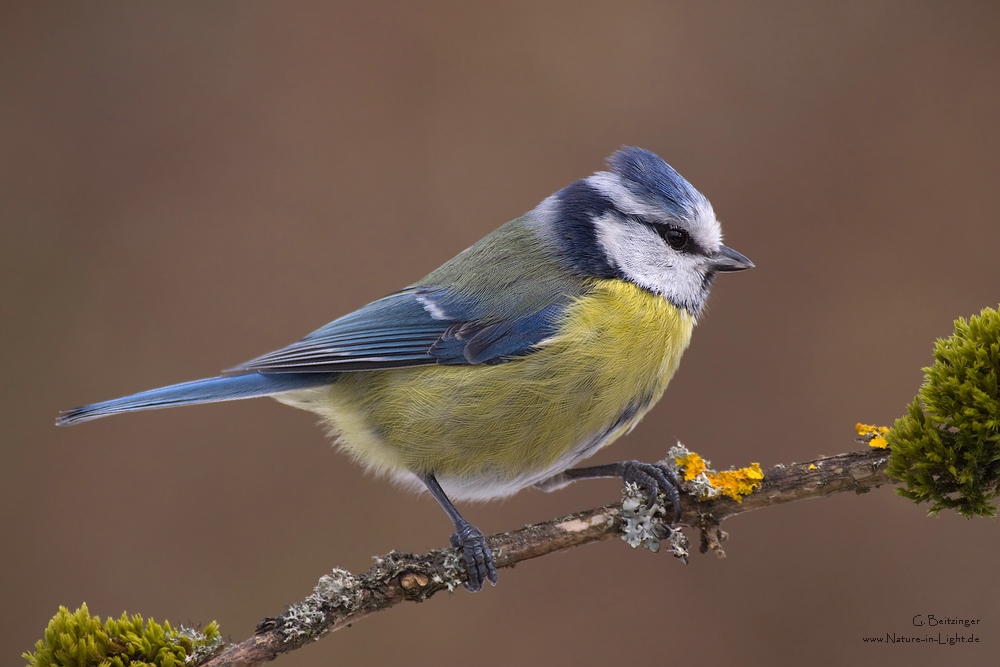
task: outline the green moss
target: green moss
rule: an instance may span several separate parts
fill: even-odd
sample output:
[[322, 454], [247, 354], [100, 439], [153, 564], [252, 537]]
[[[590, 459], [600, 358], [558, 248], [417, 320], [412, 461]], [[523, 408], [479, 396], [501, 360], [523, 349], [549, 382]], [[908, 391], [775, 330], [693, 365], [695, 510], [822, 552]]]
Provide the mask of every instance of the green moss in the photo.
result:
[[173, 629], [167, 621], [162, 626], [151, 619], [145, 622], [141, 616], [123, 614], [118, 620], [108, 619], [103, 624], [98, 616], [91, 616], [84, 603], [77, 611], [71, 612], [65, 607], [60, 607], [58, 613], [50, 620], [43, 639], [36, 642], [35, 651], [22, 654], [30, 667], [135, 667], [146, 666], [167, 667], [182, 667], [189, 656], [210, 652], [222, 642], [216, 622], [212, 622], [201, 632], [185, 628]]
[[967, 517], [995, 515], [1000, 475], [1000, 395], [997, 390], [1000, 371], [1000, 313], [989, 307], [967, 322], [961, 318], [956, 321], [954, 335], [936, 342], [933, 366], [924, 369], [925, 380], [906, 416], [899, 418], [887, 436], [891, 453], [887, 473], [905, 483], [905, 488], [896, 489], [899, 494], [916, 501], [929, 503], [932, 515], [948, 507]]

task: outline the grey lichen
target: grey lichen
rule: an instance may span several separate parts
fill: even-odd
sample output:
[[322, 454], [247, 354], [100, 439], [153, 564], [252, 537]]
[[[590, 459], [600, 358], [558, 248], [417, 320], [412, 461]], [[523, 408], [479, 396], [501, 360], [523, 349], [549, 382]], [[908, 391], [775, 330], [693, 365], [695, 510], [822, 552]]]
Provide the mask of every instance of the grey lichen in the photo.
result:
[[669, 536], [671, 530], [659, 517], [665, 516], [664, 496], [661, 494], [651, 506], [643, 490], [636, 483], [629, 483], [624, 486], [622, 505], [623, 533], [621, 538], [634, 548], [643, 547], [654, 553], [659, 551], [661, 540]]
[[[634, 548], [643, 547], [654, 553], [659, 552], [662, 541], [667, 540], [670, 554], [687, 564], [689, 553], [689, 543], [687, 537], [678, 529], [671, 529], [664, 519], [667, 515], [667, 500], [664, 494], [659, 494], [651, 506], [645, 493], [637, 484], [629, 483], [623, 488], [622, 513], [622, 539]], [[683, 475], [677, 466], [676, 459], [686, 456], [689, 452], [679, 441], [668, 453], [667, 458], [660, 462], [675, 473], [676, 478], [683, 479]], [[694, 480], [683, 484], [683, 490], [690, 494], [699, 493], [706, 496], [706, 489], [713, 495], [718, 494], [703, 473]]]
[[445, 554], [443, 564], [443, 581], [441, 576], [435, 575], [433, 580], [437, 583], [444, 583], [450, 593], [453, 591], [462, 584], [462, 575], [466, 574], [466, 570], [462, 562], [456, 549], [450, 549]]
[[226, 643], [220, 634], [204, 633], [197, 629], [191, 628], [181, 625], [178, 631], [179, 636], [185, 638], [190, 641], [194, 649], [190, 654], [185, 657], [184, 665], [196, 665], [202, 663], [221, 648]]
[[689, 541], [685, 534], [680, 529], [673, 529], [670, 533], [668, 540], [671, 555], [680, 560], [686, 565], [689, 561]]
[[314, 590], [314, 595], [323, 599], [331, 606], [345, 608], [352, 606], [357, 600], [359, 589], [359, 582], [353, 574], [343, 569], [335, 568], [331, 573], [321, 577]]
[[281, 619], [280, 629], [286, 642], [307, 638], [319, 639], [328, 613], [337, 609], [350, 610], [360, 601], [361, 593], [360, 583], [354, 575], [344, 569], [334, 568], [332, 572], [320, 578], [313, 593], [300, 602], [291, 605]]

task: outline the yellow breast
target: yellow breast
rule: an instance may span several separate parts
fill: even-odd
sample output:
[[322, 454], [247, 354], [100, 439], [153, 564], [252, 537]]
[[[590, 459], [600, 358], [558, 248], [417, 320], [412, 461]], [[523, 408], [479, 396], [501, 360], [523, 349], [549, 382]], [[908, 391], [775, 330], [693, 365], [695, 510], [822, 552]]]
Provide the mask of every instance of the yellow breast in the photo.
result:
[[339, 437], [340, 444], [365, 465], [379, 472], [433, 472], [441, 478], [502, 481], [523, 480], [525, 485], [561, 471], [629, 429], [660, 398], [690, 341], [695, 318], [658, 296], [621, 280], [596, 280], [591, 291], [568, 308], [554, 336], [542, 343], [536, 352], [496, 366], [434, 366], [343, 374], [322, 396], [298, 405], [323, 414]]

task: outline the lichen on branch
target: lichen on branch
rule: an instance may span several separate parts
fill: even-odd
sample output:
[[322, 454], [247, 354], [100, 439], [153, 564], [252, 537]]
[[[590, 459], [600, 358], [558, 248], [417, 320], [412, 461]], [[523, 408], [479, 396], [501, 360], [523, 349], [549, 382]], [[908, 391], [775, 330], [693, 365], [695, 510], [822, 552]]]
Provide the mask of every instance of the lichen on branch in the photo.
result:
[[[857, 424], [858, 435], [871, 448], [798, 464], [778, 465], [764, 472], [757, 463], [742, 469], [719, 472], [709, 469], [709, 462], [678, 444], [662, 463], [671, 468], [685, 492], [679, 524], [701, 532], [701, 550], [723, 554], [720, 524], [726, 518], [756, 509], [848, 491], [862, 493], [899, 479], [906, 486], [896, 492], [915, 501], [931, 503], [931, 514], [950, 507], [966, 516], [994, 516], [1000, 476], [1000, 313], [986, 308], [978, 317], [957, 320], [954, 335], [935, 344], [935, 365], [924, 369], [926, 377], [917, 397], [892, 428]], [[357, 576], [338, 568], [321, 578], [313, 593], [278, 617], [263, 619], [253, 637], [223, 649], [215, 623], [198, 632], [125, 615], [102, 623], [83, 606], [72, 614], [62, 606], [32, 653], [24, 653], [30, 667], [238, 667], [256, 666], [366, 617], [407, 600], [422, 601], [443, 590], [452, 591], [467, 577], [452, 548], [419, 555], [392, 552], [377, 559], [369, 571]], [[487, 538], [498, 567], [505, 568], [528, 559], [620, 536], [632, 546], [658, 551], [661, 539], [670, 538], [670, 551], [686, 563], [687, 543], [681, 531], [663, 525], [667, 514], [663, 497], [647, 501], [637, 486], [627, 484], [622, 501]]]

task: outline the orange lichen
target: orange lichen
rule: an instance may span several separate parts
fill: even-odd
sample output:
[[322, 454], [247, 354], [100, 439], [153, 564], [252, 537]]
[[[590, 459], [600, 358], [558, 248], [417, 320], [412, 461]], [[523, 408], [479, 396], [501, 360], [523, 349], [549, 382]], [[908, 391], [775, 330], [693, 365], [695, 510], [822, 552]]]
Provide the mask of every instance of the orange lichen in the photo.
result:
[[759, 463], [754, 462], [749, 467], [718, 473], [708, 473], [708, 478], [712, 484], [721, 494], [742, 502], [742, 498], [757, 489], [763, 483], [764, 475]]
[[819, 467], [814, 464], [811, 464], [808, 466], [808, 470], [815, 470]]
[[876, 426], [859, 423], [856, 426], [857, 434], [863, 438], [867, 438], [868, 444], [872, 447], [884, 449], [888, 447], [888, 441], [884, 436], [889, 433], [890, 428], [885, 426]]
[[692, 481], [700, 474], [707, 471], [707, 467], [706, 463], [697, 453], [690, 452], [684, 456], [675, 459], [678, 466], [684, 469], [684, 481]]
[[709, 468], [710, 463], [697, 454], [681, 447], [674, 459], [679, 469], [683, 469], [683, 482], [695, 482], [690, 485], [685, 485], [689, 493], [696, 495], [702, 500], [722, 495], [741, 501], [743, 497], [752, 492], [760, 486], [764, 476], [759, 464], [754, 462], [751, 466], [735, 470], [717, 472]]

